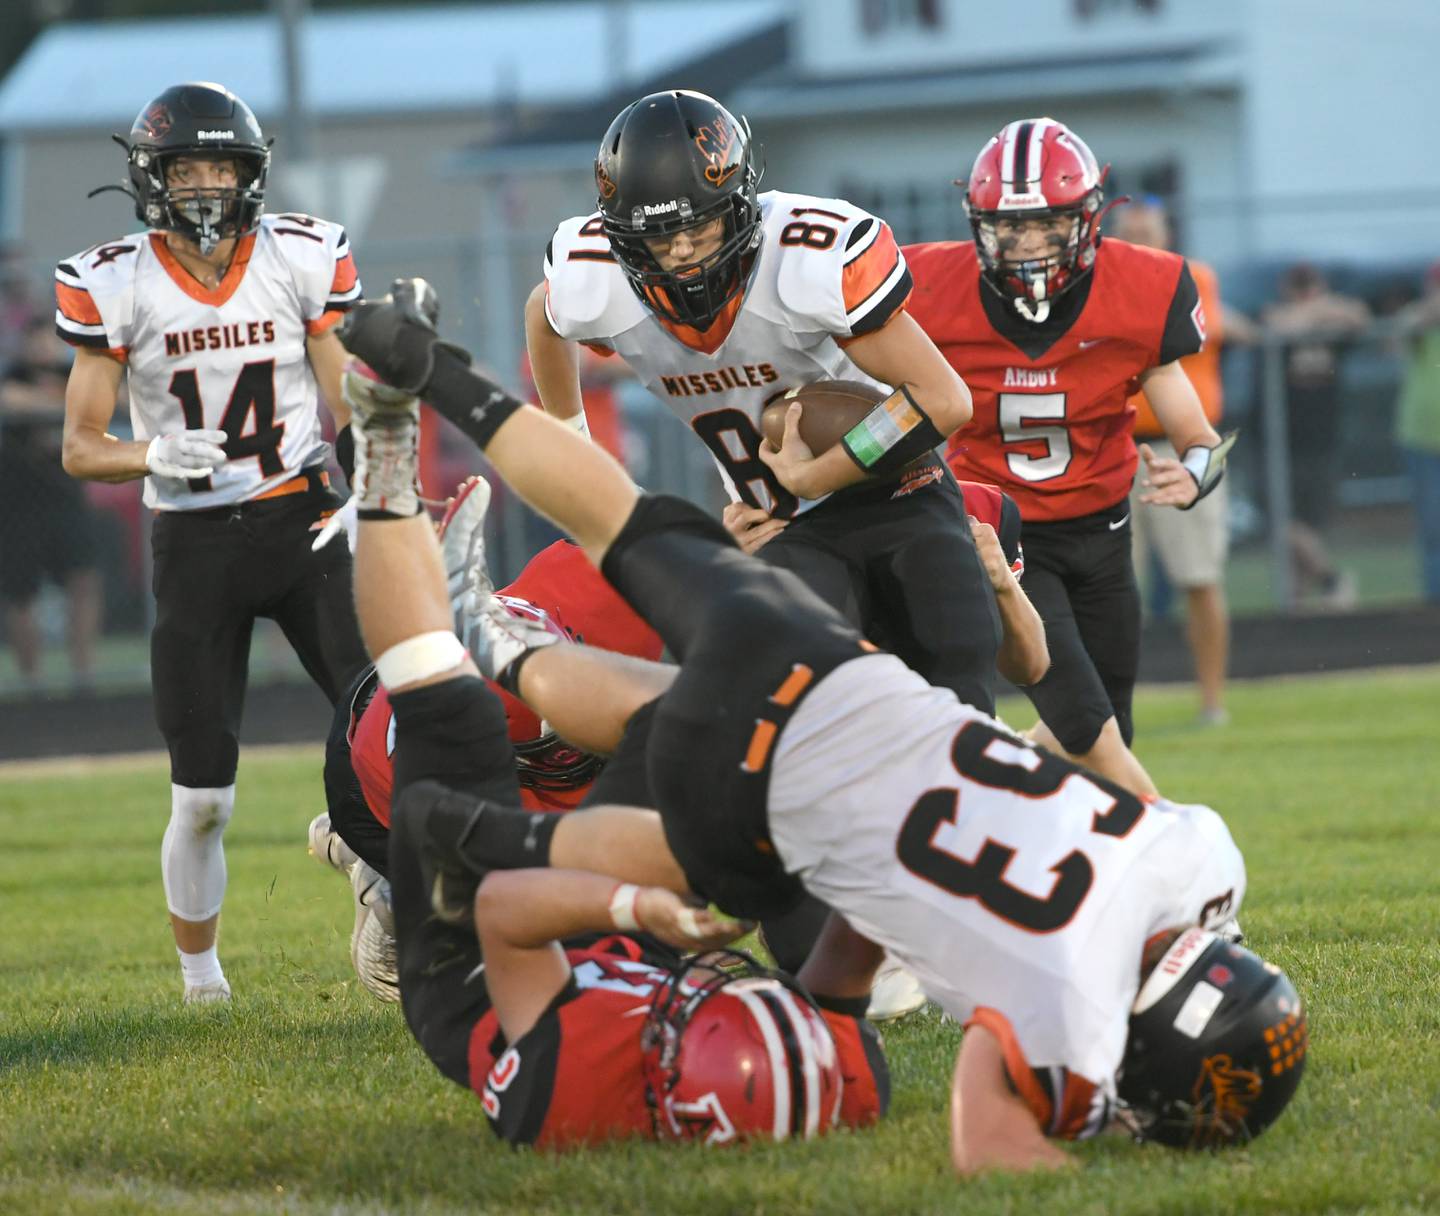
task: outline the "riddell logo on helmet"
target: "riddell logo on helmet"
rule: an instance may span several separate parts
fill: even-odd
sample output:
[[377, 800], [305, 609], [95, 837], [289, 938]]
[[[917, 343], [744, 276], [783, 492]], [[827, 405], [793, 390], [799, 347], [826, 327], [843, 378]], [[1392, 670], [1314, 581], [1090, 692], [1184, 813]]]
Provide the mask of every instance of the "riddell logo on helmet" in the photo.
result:
[[1007, 193], [1002, 195], [998, 205], [1000, 210], [1045, 208], [1049, 206], [1048, 201], [1042, 193]]
[[197, 138], [202, 140], [209, 139], [222, 139], [233, 140], [235, 135], [233, 130], [218, 129], [214, 130], [199, 130], [197, 133]]
[[646, 204], [643, 207], [643, 211], [646, 216], [656, 216], [671, 213], [679, 210], [679, 204], [678, 200], [672, 200], [668, 202], [654, 205]]

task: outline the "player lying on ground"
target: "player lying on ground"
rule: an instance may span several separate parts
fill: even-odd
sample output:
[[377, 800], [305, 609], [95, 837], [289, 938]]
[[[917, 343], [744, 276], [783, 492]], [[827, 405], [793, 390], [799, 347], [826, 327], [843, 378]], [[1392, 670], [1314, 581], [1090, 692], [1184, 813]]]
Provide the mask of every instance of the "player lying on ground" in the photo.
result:
[[[587, 707], [597, 695], [630, 706], [653, 702], [675, 677], [675, 666], [650, 662], [662, 650], [659, 638], [605, 582], [576, 546], [563, 540], [543, 551], [497, 599], [507, 610], [569, 641], [582, 636], [590, 641], [563, 666], [564, 682], [552, 690], [542, 661], [515, 682], [516, 695], [492, 683], [505, 709], [524, 809], [556, 811], [609, 803], [646, 807], [654, 806], [644, 766], [649, 715], [643, 710], [602, 723]], [[349, 877], [355, 902], [350, 954], [361, 984], [381, 1001], [399, 1000], [393, 917], [388, 880], [390, 807], [393, 789], [394, 714], [372, 668], [346, 707], [338, 709], [327, 748], [326, 779], [329, 810], [310, 824], [311, 851]], [[477, 640], [478, 611], [466, 608], [465, 585], [479, 577], [485, 582], [480, 608], [488, 611], [493, 592], [483, 565], [483, 525], [490, 487], [476, 477], [461, 487], [441, 528], [441, 545], [456, 632], [462, 639]], [[997, 600], [1020, 598], [1012, 569], [1018, 565], [1018, 519], [996, 493], [974, 486], [975, 508], [999, 527], [1003, 542], [988, 523], [976, 523], [977, 545], [994, 577], [1009, 581], [1011, 592], [997, 591]], [[826, 910], [822, 906], [765, 922], [765, 939], [784, 971], [797, 972], [818, 935]], [[910, 975], [891, 963], [879, 971], [865, 1016], [877, 1021], [905, 1015], [923, 1004], [924, 996]], [[588, 687], [577, 687], [576, 671], [589, 670]], [[577, 749], [555, 732], [557, 727], [584, 745]], [[526, 705], [526, 698], [542, 706], [543, 721]]]
[[[383, 1002], [399, 1000], [388, 860], [396, 734], [393, 710], [372, 664], [364, 668], [336, 708], [326, 751], [325, 778], [327, 810], [312, 821], [309, 831], [311, 852], [351, 880], [355, 918], [351, 936], [351, 958], [361, 985]], [[582, 639], [610, 654], [594, 660], [634, 679], [651, 681], [651, 699], [667, 687], [674, 670], [656, 663], [663, 648], [659, 638], [608, 585], [572, 542], [561, 540], [541, 551], [499, 595], [507, 610], [524, 616], [572, 643]], [[551, 705], [544, 721], [516, 696], [492, 684], [503, 705], [524, 809], [560, 813], [588, 803], [616, 802], [643, 806], [651, 803], [643, 771], [643, 738], [620, 754], [620, 738], [596, 735], [563, 704]], [[456, 632], [463, 640], [469, 633], [462, 606], [473, 549], [481, 544], [490, 490], [482, 478], [472, 477], [459, 487], [438, 530]], [[556, 723], [577, 734], [584, 746], [579, 748], [556, 732]]]
[[[438, 545], [414, 495], [415, 439], [386, 435], [384, 418], [357, 442], [358, 527], [356, 601], [363, 634], [393, 705], [396, 723], [394, 827], [389, 856], [404, 1012], [415, 1037], [444, 1075], [478, 1092], [495, 1130], [510, 1142], [562, 1147], [636, 1134], [719, 1143], [750, 1135], [781, 1139], [825, 1133], [838, 1119], [857, 1125], [879, 1117], [888, 1083], [874, 1032], [853, 1016], [821, 1013], [796, 983], [748, 965], [737, 975], [694, 964], [681, 968], [674, 947], [703, 950], [729, 942], [744, 929], [674, 895], [685, 884], [673, 861], [659, 854], [636, 870], [639, 886], [564, 867], [565, 822], [584, 818], [622, 855], [634, 850], [631, 812], [554, 816], [521, 812], [515, 763], [500, 701], [484, 684], [455, 633]], [[415, 790], [436, 789], [467, 807], [475, 797], [517, 808], [516, 851], [523, 856], [533, 838], [551, 840], [552, 867], [491, 874], [445, 919], [431, 912], [432, 864], [459, 866], [460, 859], [427, 841]]]
[[[1221, 819], [1207, 807], [1142, 802], [1123, 789], [1037, 749], [874, 649], [791, 575], [745, 557], [717, 524], [682, 501], [641, 495], [612, 459], [470, 370], [464, 353], [440, 343], [405, 291], [399, 299], [360, 306], [342, 340], [398, 390], [347, 376], [363, 442], [375, 447], [385, 480], [360, 479], [362, 509], [381, 519], [418, 511], [411, 483], [419, 394], [468, 433], [517, 494], [575, 536], [608, 579], [659, 632], [682, 669], [654, 710], [647, 760], [660, 817], [614, 809], [561, 818], [546, 842], [529, 817], [473, 789], [451, 792], [443, 763], [427, 766], [435, 781], [409, 783], [396, 805], [419, 849], [436, 907], [464, 910], [476, 885], [497, 863], [578, 866], [631, 882], [676, 883], [744, 917], [787, 909], [805, 889], [837, 910], [803, 975], [834, 996], [863, 994], [883, 946], [905, 960], [937, 1002], [968, 1027], [955, 1070], [952, 1128], [956, 1168], [1059, 1166], [1069, 1160], [1045, 1138], [1094, 1135], [1116, 1116], [1140, 1137], [1183, 1146], [1242, 1142], [1268, 1127], [1295, 1093], [1303, 1070], [1307, 1023], [1297, 994], [1280, 970], [1208, 930], [1237, 909], [1245, 889], [1244, 864]], [[430, 618], [366, 639], [377, 652], [404, 640], [405, 665], [388, 683], [449, 680], [462, 660], [441, 605]], [[496, 613], [495, 677], [564, 652], [539, 637], [518, 646], [514, 618]], [[386, 604], [368, 605], [363, 554], [360, 569], [362, 622]]]

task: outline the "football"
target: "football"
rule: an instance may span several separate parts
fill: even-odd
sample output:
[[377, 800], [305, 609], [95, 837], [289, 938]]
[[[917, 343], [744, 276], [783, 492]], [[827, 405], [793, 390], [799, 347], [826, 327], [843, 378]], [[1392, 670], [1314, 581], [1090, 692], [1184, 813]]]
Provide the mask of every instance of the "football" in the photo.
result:
[[816, 456], [833, 446], [880, 402], [891, 394], [883, 387], [856, 381], [821, 381], [791, 389], [764, 408], [761, 417], [761, 433], [775, 448], [781, 446], [787, 410], [793, 402], [799, 401], [804, 408], [799, 422], [799, 435]]

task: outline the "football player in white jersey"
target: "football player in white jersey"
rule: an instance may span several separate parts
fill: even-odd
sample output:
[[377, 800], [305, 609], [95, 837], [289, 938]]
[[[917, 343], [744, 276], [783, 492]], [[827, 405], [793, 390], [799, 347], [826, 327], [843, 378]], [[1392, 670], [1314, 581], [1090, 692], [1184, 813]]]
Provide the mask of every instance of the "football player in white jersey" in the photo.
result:
[[[1307, 1018], [1297, 993], [1279, 969], [1213, 932], [1235, 913], [1246, 889], [1244, 864], [1222, 820], [1209, 808], [1146, 800], [1032, 745], [873, 647], [791, 573], [745, 559], [721, 526], [682, 500], [641, 495], [613, 460], [466, 367], [401, 292], [394, 301], [359, 305], [345, 327], [345, 344], [399, 392], [347, 378], [359, 429], [375, 447], [372, 519], [415, 514], [414, 453], [420, 395], [448, 418], [463, 418], [494, 467], [521, 497], [575, 536], [612, 584], [658, 631], [682, 666], [649, 714], [648, 769], [658, 810], [565, 815], [537, 849], [538, 827], [519, 809], [431, 784], [412, 785], [395, 805], [416, 835], [439, 915], [462, 913], [489, 868], [545, 863], [608, 873], [623, 882], [655, 882], [659, 866], [677, 861], [691, 890], [737, 916], [770, 916], [807, 890], [836, 909], [800, 979], [826, 994], [863, 998], [883, 946], [918, 973], [930, 996], [967, 1027], [956, 1067], [951, 1120], [956, 1170], [1055, 1167], [1071, 1161], [1048, 1138], [1085, 1138], [1117, 1119], [1137, 1136], [1180, 1147], [1243, 1143], [1274, 1121], [1298, 1088], [1307, 1049]], [[454, 698], [447, 721], [483, 690], [439, 606], [428, 620], [388, 621], [390, 679]], [[505, 685], [547, 683], [558, 696], [578, 647], [560, 647], [496, 605], [480, 670]], [[438, 554], [415, 553], [415, 572], [442, 586]], [[365, 620], [385, 621], [383, 598]]]
[[[341, 431], [337, 447], [345, 466], [349, 417], [338, 389], [345, 354], [332, 328], [362, 292], [347, 238], [336, 224], [302, 215], [262, 215], [270, 145], [245, 102], [219, 85], [193, 82], [168, 88], [140, 112], [127, 145], [130, 193], [145, 231], [93, 246], [57, 265], [56, 321], [60, 336], [78, 349], [66, 396], [63, 466], [74, 477], [115, 483], [144, 478], [144, 503], [156, 513], [152, 534], [156, 614], [150, 657], [156, 718], [171, 755], [172, 812], [162, 845], [162, 874], [188, 1002], [228, 999], [230, 991], [216, 952], [217, 923], [226, 883], [222, 836], [234, 806], [238, 742], [252, 628], [257, 616], [277, 620], [308, 672], [333, 702], [365, 660], [351, 601], [350, 555], [341, 545], [311, 553], [313, 532], [341, 501], [330, 489], [316, 401], [323, 398]], [[122, 377], [127, 379], [133, 440], [124, 442], [107, 433]]]
[[[970, 392], [904, 310], [912, 281], [888, 224], [845, 201], [757, 189], [759, 177], [747, 124], [704, 93], [670, 89], [629, 104], [612, 122], [596, 155], [598, 210], [560, 223], [545, 255], [545, 278], [526, 304], [527, 342], [537, 390], [546, 410], [583, 431], [576, 344], [618, 356], [708, 446], [732, 501], [724, 516], [744, 547], [797, 574], [827, 602], [933, 682], [953, 689], [966, 702], [991, 710], [1000, 627], [993, 594], [972, 542], [960, 493], [932, 449], [970, 419]], [[777, 452], [763, 446], [758, 422], [765, 405], [794, 387], [825, 379], [859, 380], [894, 391], [842, 444], [812, 463], [794, 433]]]

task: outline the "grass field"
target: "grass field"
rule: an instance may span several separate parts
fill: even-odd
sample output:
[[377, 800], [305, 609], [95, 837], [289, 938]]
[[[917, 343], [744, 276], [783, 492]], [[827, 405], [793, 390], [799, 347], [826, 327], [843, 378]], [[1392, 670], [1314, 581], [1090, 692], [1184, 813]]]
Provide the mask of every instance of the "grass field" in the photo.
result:
[[319, 808], [319, 753], [244, 759], [236, 818], [226, 836], [231, 878], [221, 949], [237, 998], [229, 1009], [182, 1009], [157, 869], [167, 776], [159, 760], [87, 765], [44, 775], [0, 768], [0, 1213], [499, 1213], [1059, 1213], [1064, 1215], [1430, 1213], [1440, 1210], [1440, 863], [1436, 803], [1440, 788], [1440, 670], [1236, 685], [1230, 727], [1201, 733], [1186, 727], [1194, 705], [1184, 691], [1141, 695], [1141, 754], [1172, 797], [1210, 802], [1224, 813], [1248, 859], [1251, 890], [1242, 916], [1251, 944], [1287, 969], [1310, 1004], [1313, 1041], [1306, 1081], [1287, 1116], [1249, 1151], [1191, 1158], [1110, 1139], [1074, 1150], [1085, 1168], [1057, 1178], [991, 1177], [963, 1184], [948, 1175], [944, 1110], [958, 1030], [928, 1013], [886, 1032], [896, 1090], [890, 1119], [880, 1130], [810, 1144], [711, 1153], [638, 1144], [560, 1158], [508, 1150], [492, 1139], [477, 1101], [442, 1080], [408, 1037], [396, 1007], [376, 1005], [354, 982], [348, 967], [349, 888], [305, 854], [305, 825]]

